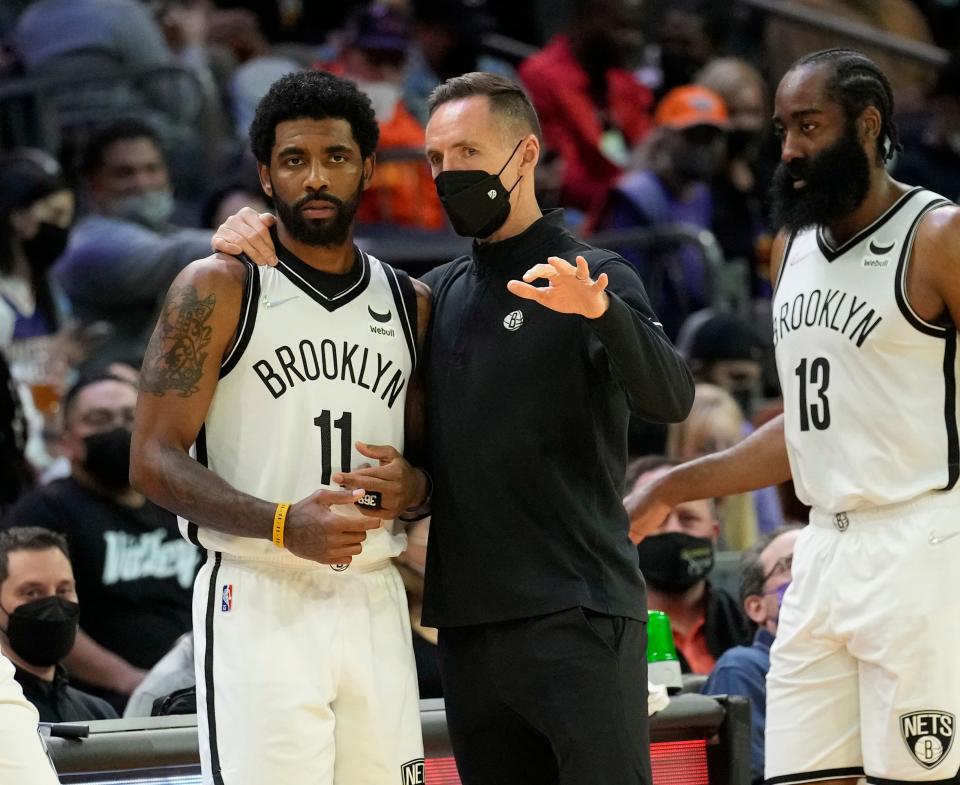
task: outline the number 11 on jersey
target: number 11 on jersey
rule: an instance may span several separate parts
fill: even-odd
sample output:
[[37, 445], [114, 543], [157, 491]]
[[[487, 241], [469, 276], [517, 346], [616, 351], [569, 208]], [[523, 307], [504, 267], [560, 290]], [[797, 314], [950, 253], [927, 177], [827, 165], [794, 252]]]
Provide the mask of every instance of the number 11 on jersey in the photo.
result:
[[[331, 421], [332, 416], [330, 410], [323, 410], [321, 414], [314, 419], [314, 425], [321, 429], [322, 454], [322, 467], [321, 484], [326, 486], [330, 483], [332, 472], [332, 436]], [[341, 471], [346, 473], [351, 471], [352, 435], [352, 413], [344, 412], [332, 425], [339, 431]]]

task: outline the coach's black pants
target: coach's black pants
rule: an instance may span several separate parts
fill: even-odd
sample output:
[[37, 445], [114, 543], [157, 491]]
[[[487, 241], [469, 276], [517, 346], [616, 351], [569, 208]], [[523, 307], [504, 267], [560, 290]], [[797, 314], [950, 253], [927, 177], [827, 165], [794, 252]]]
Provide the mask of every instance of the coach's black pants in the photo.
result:
[[440, 631], [439, 651], [448, 729], [463, 785], [651, 785], [647, 708], [646, 624], [635, 620], [601, 615], [579, 607], [545, 616]]

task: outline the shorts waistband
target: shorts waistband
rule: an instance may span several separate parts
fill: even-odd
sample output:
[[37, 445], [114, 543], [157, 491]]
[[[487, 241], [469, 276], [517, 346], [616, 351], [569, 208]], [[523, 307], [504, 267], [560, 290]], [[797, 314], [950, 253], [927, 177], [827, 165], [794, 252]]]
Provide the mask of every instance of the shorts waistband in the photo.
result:
[[278, 550], [277, 555], [242, 555], [218, 551], [208, 551], [212, 554], [218, 552], [223, 561], [245, 564], [258, 565], [294, 570], [315, 571], [325, 571], [335, 575], [344, 575], [375, 572], [389, 567], [393, 564], [389, 557], [368, 562], [361, 562], [353, 561], [340, 570], [340, 565], [325, 564], [298, 557], [285, 550]]
[[848, 511], [830, 512], [814, 508], [810, 514], [810, 524], [823, 528], [845, 531], [849, 526], [888, 520], [900, 516], [953, 507], [960, 509], [960, 489], [949, 491], [932, 491], [902, 502]]

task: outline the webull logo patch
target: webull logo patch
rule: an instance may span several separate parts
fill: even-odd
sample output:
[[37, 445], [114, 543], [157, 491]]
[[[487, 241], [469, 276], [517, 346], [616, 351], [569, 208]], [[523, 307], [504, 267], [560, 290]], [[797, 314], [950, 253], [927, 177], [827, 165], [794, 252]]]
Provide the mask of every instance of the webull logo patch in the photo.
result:
[[910, 753], [917, 762], [926, 769], [934, 768], [945, 759], [951, 748], [954, 737], [955, 717], [952, 713], [934, 710], [924, 710], [901, 715], [900, 720], [901, 734]]

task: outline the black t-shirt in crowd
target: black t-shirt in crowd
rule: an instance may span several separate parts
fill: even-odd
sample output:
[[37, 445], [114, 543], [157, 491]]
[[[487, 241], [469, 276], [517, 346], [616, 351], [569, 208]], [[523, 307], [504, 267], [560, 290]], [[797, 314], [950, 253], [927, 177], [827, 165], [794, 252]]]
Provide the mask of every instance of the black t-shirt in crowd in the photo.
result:
[[22, 688], [26, 699], [37, 708], [40, 722], [71, 722], [118, 718], [117, 712], [107, 701], [84, 692], [70, 685], [62, 667], [57, 666], [53, 680], [48, 682], [18, 667], [15, 668], [15, 678]]
[[[692, 377], [660, 326], [636, 272], [618, 254], [589, 247], [565, 231], [561, 211], [551, 211], [520, 234], [496, 243], [474, 244], [474, 253], [431, 271], [423, 279], [434, 291], [426, 355], [428, 463], [434, 480], [423, 615], [424, 624], [437, 627], [461, 626], [529, 617], [581, 606], [600, 613], [646, 620], [645, 594], [635, 547], [628, 541], [628, 521], [622, 502], [627, 449], [627, 427], [630, 414], [661, 422], [684, 420], [694, 399]], [[573, 263], [577, 255], [585, 255], [593, 278], [604, 272], [609, 278], [610, 308], [596, 320], [553, 311], [508, 292], [506, 283], [554, 254]]]
[[175, 516], [148, 501], [140, 508], [125, 507], [80, 485], [71, 477], [32, 490], [13, 507], [3, 521], [3, 528], [14, 526], [40, 526], [63, 533], [67, 538], [81, 606], [80, 627], [98, 643], [140, 668], [150, 668], [170, 649], [177, 639], [192, 628], [192, 584], [201, 559], [200, 551], [180, 536]]

